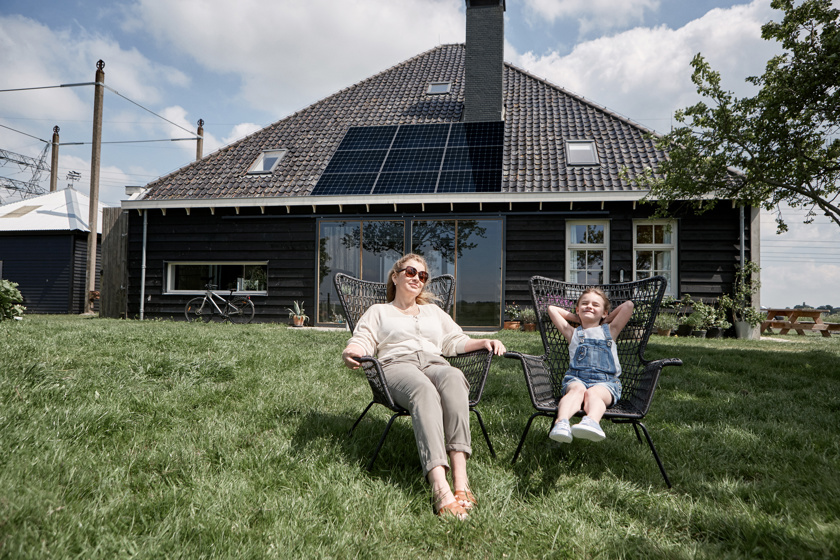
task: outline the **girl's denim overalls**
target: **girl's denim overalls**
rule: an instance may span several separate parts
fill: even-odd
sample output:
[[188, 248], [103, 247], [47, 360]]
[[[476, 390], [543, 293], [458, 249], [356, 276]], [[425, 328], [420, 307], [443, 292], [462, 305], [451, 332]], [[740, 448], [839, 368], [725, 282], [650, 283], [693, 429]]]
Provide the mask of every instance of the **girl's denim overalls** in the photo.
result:
[[613, 404], [619, 400], [621, 392], [621, 386], [617, 374], [618, 368], [612, 353], [613, 342], [608, 324], [602, 324], [606, 340], [585, 338], [581, 327], [577, 327], [579, 343], [574, 355], [570, 357], [570, 366], [563, 380], [564, 393], [568, 383], [574, 381], [580, 381], [588, 388], [596, 384], [605, 384], [613, 396]]

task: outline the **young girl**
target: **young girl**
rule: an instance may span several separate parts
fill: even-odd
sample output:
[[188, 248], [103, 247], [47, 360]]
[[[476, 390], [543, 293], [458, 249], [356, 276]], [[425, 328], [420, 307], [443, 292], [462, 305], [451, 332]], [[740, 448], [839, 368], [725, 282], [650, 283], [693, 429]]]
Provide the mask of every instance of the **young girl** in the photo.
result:
[[[621, 397], [620, 367], [615, 340], [632, 315], [634, 304], [629, 299], [610, 313], [610, 302], [602, 290], [588, 287], [579, 298], [576, 307], [576, 314], [555, 306], [549, 306], [548, 311], [551, 320], [569, 343], [570, 366], [563, 380], [563, 395], [558, 405], [558, 416], [549, 434], [550, 439], [568, 444], [576, 437], [592, 441], [601, 441], [606, 437], [600, 426], [600, 420], [606, 409]], [[582, 407], [586, 414], [578, 425], [571, 426], [569, 421]], [[579, 328], [571, 327], [570, 322], [579, 323]]]

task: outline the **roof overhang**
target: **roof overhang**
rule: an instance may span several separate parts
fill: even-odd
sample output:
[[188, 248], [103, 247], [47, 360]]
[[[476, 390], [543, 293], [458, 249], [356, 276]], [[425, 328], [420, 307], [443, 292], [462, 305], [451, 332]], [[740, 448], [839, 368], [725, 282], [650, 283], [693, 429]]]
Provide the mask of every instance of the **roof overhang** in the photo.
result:
[[394, 195], [345, 196], [317, 196], [187, 199], [149, 200], [122, 200], [122, 209], [130, 209], [227, 208], [312, 207], [313, 211], [318, 208], [337, 207], [356, 205], [376, 205], [475, 204], [500, 204], [586, 202], [628, 202], [639, 201], [647, 195], [649, 191], [624, 191], [571, 192], [555, 193], [457, 193], [442, 195], [416, 194]]

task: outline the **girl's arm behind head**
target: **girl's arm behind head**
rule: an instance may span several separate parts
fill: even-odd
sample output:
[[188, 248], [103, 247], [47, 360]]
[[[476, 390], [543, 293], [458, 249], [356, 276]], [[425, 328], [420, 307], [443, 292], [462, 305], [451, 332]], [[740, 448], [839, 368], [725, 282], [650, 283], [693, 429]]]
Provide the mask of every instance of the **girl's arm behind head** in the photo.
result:
[[628, 300], [615, 308], [605, 319], [605, 323], [609, 323], [611, 336], [613, 340], [617, 340], [620, 333], [629, 321], [634, 309], [634, 303], [630, 300]]
[[570, 341], [574, 332], [574, 328], [569, 323], [569, 321], [579, 322], [578, 318], [575, 314], [556, 306], [550, 305], [548, 308], [548, 314], [553, 323], [565, 338]]

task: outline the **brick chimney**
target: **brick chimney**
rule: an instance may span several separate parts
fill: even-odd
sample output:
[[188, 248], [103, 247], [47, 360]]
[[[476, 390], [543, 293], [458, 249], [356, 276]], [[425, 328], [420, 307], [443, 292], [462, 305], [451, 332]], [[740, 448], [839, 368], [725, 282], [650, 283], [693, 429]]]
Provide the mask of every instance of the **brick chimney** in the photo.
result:
[[466, 49], [464, 99], [464, 122], [499, 121], [503, 119], [503, 80], [504, 22], [505, 0], [466, 0]]

